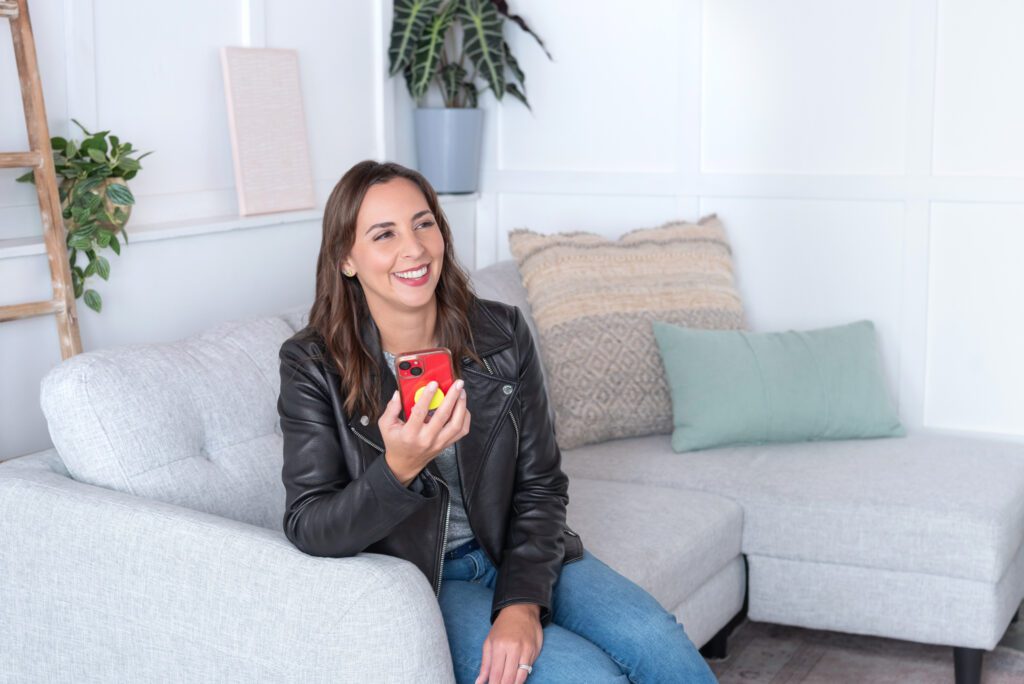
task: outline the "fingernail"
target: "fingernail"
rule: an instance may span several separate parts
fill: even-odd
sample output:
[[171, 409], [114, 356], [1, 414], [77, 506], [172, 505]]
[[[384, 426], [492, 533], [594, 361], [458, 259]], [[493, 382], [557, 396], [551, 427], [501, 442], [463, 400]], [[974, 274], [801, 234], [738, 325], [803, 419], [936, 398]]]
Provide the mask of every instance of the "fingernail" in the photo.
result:
[[464, 385], [464, 381], [460, 379], [456, 381], [455, 386], [456, 384], [456, 389], [461, 389]]

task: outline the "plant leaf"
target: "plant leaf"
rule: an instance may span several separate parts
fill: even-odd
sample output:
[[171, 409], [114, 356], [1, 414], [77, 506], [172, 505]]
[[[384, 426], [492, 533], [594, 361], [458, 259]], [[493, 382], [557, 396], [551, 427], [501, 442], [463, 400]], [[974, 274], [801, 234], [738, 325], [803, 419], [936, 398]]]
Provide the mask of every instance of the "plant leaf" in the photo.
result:
[[519, 66], [517, 61], [511, 52], [511, 49], [507, 41], [503, 41], [503, 52], [505, 61], [511, 70], [516, 80], [522, 87], [524, 94], [525, 92], [525, 75]]
[[88, 153], [90, 158], [99, 164], [102, 164], [106, 162], [106, 157], [105, 153], [95, 148], [88, 148]]
[[135, 200], [133, 195], [128, 187], [122, 184], [114, 183], [107, 186], [107, 196], [113, 203], [121, 205], [129, 205], [134, 204]]
[[23, 182], [33, 183], [33, 185], [35, 181], [34, 176], [34, 171], [30, 171], [16, 178], [16, 182]]
[[70, 236], [68, 245], [79, 250], [87, 250], [91, 248], [92, 242], [91, 237], [74, 234]]
[[66, 148], [67, 144], [67, 140], [65, 138], [58, 136], [52, 136], [51, 139], [51, 150], [57, 150], [62, 151]]
[[447, 4], [443, 10], [431, 19], [420, 37], [411, 63], [412, 69], [412, 83], [409, 90], [416, 100], [420, 100], [426, 93], [433, 78], [437, 75], [443, 49], [445, 36], [455, 16], [455, 12], [458, 6], [458, 1], [452, 1]]
[[472, 108], [476, 108], [478, 105], [478, 90], [475, 84], [467, 81], [461, 84], [463, 91], [466, 95], [467, 107]]
[[499, 101], [505, 92], [505, 84], [503, 50], [503, 19], [490, 0], [461, 0], [458, 15], [465, 31], [463, 49], [475, 66], [477, 72], [487, 83]]
[[533, 37], [551, 61], [554, 60], [541, 39], [537, 35], [526, 23], [520, 16], [516, 15], [510, 14], [506, 0], [491, 0], [497, 11], [502, 15], [516, 23], [521, 29]]
[[390, 65], [389, 70], [389, 76], [393, 76], [404, 69], [412, 60], [420, 37], [426, 24], [436, 15], [442, 0], [396, 0], [394, 7], [390, 45], [388, 51]]
[[467, 76], [466, 70], [455, 61], [444, 66], [440, 73], [440, 79], [442, 91], [446, 106], [451, 107], [458, 107], [458, 95], [460, 94], [463, 82]]
[[87, 305], [98, 313], [101, 311], [102, 305], [102, 300], [99, 294], [95, 290], [89, 289], [84, 292], [84, 300]]
[[519, 89], [517, 85], [513, 83], [506, 83], [506, 92], [512, 95], [521, 102], [531, 111], [532, 110], [524, 94]]
[[[116, 235], [112, 235], [109, 246], [117, 255], [120, 255], [120, 244]], [[126, 234], [122, 228], [122, 235], [126, 235]]]
[[110, 270], [110, 266], [108, 260], [103, 256], [101, 255], [96, 257], [95, 263], [96, 267], [95, 271], [105, 280], [109, 280]]

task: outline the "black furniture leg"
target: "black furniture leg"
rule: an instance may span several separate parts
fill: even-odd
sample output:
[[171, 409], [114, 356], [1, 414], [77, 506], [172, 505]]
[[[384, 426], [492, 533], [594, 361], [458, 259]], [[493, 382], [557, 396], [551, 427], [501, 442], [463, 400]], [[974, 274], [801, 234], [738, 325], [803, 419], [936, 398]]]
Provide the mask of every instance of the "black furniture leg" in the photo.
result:
[[714, 660], [721, 660], [727, 658], [727, 643], [731, 624], [718, 631], [704, 646], [699, 649], [700, 653], [705, 659]]
[[746, 585], [744, 591], [744, 597], [740, 612], [731, 619], [729, 623], [717, 632], [699, 651], [704, 658], [710, 660], [723, 660], [728, 657], [727, 646], [728, 638], [735, 629], [743, 622], [747, 615], [749, 600], [749, 567], [746, 556], [742, 555], [745, 568]]
[[955, 679], [955, 684], [980, 684], [984, 651], [980, 649], [958, 647], [954, 647], [953, 651]]

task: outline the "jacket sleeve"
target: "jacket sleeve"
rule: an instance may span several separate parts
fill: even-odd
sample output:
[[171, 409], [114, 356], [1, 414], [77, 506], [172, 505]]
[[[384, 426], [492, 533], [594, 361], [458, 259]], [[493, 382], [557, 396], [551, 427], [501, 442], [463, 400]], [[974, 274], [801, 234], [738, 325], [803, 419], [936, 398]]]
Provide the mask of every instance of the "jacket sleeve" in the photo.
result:
[[342, 444], [338, 433], [339, 427], [325, 383], [324, 373], [298, 344], [290, 340], [283, 344], [279, 353], [281, 382], [277, 404], [284, 444], [282, 478], [286, 492], [286, 502], [283, 525], [286, 537], [301, 551], [314, 556], [342, 557], [355, 555], [389, 534], [391, 530], [435, 496], [412, 491], [397, 480], [383, 457], [377, 458], [354, 480], [346, 467]]
[[520, 437], [511, 517], [495, 588], [491, 618], [492, 624], [503, 607], [517, 603], [534, 603], [540, 606], [541, 625], [546, 626], [551, 620], [552, 590], [560, 575], [564, 552], [564, 530], [568, 497], [568, 479], [561, 469], [561, 455], [555, 439], [553, 423], [543, 379], [539, 354], [522, 312], [515, 307], [514, 335], [519, 363], [521, 414]]

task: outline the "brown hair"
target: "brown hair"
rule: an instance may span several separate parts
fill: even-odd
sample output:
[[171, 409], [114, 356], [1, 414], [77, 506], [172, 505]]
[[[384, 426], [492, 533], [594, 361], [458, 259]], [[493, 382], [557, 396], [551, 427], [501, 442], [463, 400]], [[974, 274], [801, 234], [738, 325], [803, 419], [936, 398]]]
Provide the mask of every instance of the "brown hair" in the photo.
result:
[[344, 409], [350, 415], [366, 415], [376, 419], [383, 411], [379, 394], [380, 372], [389, 372], [378, 366], [378, 359], [371, 354], [361, 333], [361, 324], [370, 314], [362, 287], [357, 278], [342, 276], [341, 265], [348, 256], [355, 241], [357, 216], [367, 190], [372, 186], [397, 178], [407, 178], [420, 188], [441, 232], [444, 243], [443, 264], [435, 292], [437, 307], [436, 327], [439, 344], [451, 350], [455, 375], [460, 376], [460, 360], [465, 356], [480, 361], [473, 347], [468, 315], [475, 296], [467, 274], [456, 260], [450, 228], [434, 190], [426, 179], [418, 172], [395, 163], [366, 160], [354, 165], [335, 186], [325, 206], [321, 246], [317, 265], [315, 298], [309, 316], [309, 324], [324, 340], [327, 352], [338, 369], [342, 388], [347, 388]]

